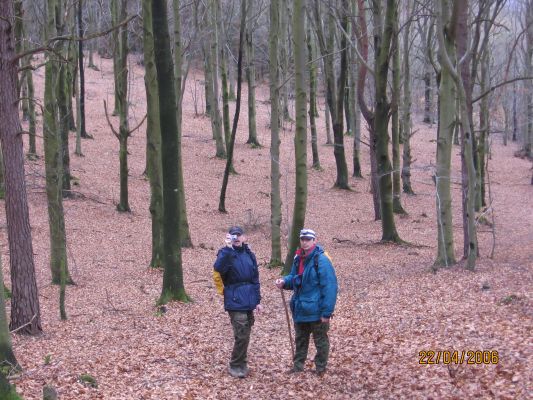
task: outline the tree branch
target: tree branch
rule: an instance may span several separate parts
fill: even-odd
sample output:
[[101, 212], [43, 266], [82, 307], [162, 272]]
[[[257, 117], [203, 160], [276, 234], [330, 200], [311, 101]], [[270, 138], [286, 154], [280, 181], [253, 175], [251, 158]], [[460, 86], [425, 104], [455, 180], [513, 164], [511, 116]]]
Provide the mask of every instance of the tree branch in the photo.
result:
[[[109, 126], [110, 126], [111, 129], [113, 134], [118, 138], [116, 139], [120, 139], [120, 137], [118, 133], [114, 128], [109, 118], [106, 101], [105, 100], [103, 101], [104, 105], [105, 116]], [[144, 122], [144, 119], [143, 120]]]
[[512, 83], [516, 81], [527, 80], [533, 80], [533, 76], [531, 77], [519, 77], [509, 80], [500, 83], [494, 86], [493, 86], [488, 90], [471, 101], [473, 105], [475, 103], [492, 92], [498, 88], [505, 85]]
[[134, 14], [117, 25], [110, 28], [104, 31], [98, 32], [81, 38], [76, 36], [68, 35], [59, 36], [52, 38], [48, 39], [45, 45], [40, 47], [35, 48], [16, 55], [10, 62], [16, 62], [20, 59], [28, 55], [29, 55], [45, 51], [53, 51], [52, 44], [58, 41], [76, 41], [81, 42], [93, 39], [102, 36], [104, 36], [117, 29], [128, 24], [132, 20], [139, 16]]

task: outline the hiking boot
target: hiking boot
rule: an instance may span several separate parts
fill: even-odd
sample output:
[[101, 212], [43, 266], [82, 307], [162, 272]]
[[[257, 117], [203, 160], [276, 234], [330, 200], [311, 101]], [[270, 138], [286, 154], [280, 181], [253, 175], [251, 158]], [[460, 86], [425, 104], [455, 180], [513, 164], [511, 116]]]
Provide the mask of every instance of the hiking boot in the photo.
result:
[[303, 369], [295, 367], [293, 367], [286, 372], [289, 374], [295, 374], [303, 372]]
[[230, 366], [228, 370], [229, 374], [233, 377], [236, 378], [243, 378], [246, 376], [244, 372], [241, 368], [234, 368]]
[[325, 375], [326, 371], [326, 369], [322, 369], [320, 370], [316, 370], [315, 373], [318, 377], [323, 377]]

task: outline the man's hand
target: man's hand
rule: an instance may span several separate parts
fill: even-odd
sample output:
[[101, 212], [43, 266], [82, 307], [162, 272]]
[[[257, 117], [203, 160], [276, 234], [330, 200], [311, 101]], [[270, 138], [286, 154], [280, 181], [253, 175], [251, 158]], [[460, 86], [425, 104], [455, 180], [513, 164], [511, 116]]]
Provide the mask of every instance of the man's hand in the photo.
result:
[[328, 323], [330, 322], [330, 318], [321, 317], [321, 323]]
[[284, 279], [280, 278], [279, 278], [275, 281], [275, 284], [278, 288], [282, 289], [284, 286]]
[[255, 309], [256, 313], [257, 314], [261, 314], [263, 311], [263, 306], [260, 304], [258, 304]]
[[225, 244], [227, 247], [232, 248], [232, 239], [231, 234], [227, 233], [225, 237]]

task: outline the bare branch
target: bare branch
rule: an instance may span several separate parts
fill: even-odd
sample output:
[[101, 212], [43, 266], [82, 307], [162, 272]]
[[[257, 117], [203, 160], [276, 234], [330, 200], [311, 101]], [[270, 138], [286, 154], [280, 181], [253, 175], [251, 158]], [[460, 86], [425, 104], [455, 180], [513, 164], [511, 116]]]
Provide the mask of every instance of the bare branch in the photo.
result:
[[104, 105], [105, 116], [109, 126], [110, 126], [111, 129], [113, 134], [119, 139], [120, 137], [118, 133], [114, 128], [109, 118], [106, 101], [105, 100], [103, 101]]

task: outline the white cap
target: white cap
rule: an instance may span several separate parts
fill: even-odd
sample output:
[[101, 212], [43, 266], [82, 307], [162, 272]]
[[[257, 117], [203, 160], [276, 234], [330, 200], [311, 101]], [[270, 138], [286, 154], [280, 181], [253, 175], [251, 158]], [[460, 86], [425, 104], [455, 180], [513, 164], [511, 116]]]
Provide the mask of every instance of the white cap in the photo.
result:
[[309, 238], [316, 239], [316, 234], [313, 230], [309, 229], [302, 229], [299, 236], [300, 238], [305, 237]]

